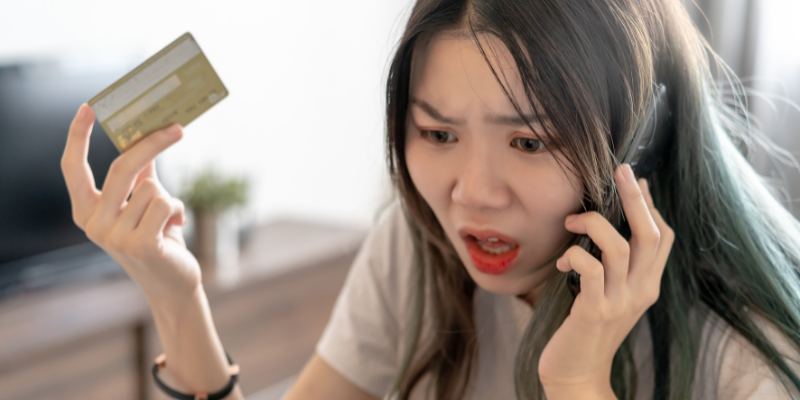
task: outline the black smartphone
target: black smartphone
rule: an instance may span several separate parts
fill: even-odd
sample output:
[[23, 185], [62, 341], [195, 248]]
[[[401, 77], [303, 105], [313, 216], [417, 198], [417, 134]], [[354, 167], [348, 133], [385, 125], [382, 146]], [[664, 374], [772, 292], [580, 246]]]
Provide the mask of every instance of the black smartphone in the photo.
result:
[[[653, 171], [658, 169], [663, 165], [669, 149], [669, 143], [672, 120], [670, 110], [668, 106], [666, 85], [658, 84], [654, 89], [652, 98], [648, 106], [645, 117], [639, 124], [627, 146], [622, 149], [622, 154], [617, 158], [621, 164], [628, 163], [631, 167], [636, 177], [647, 179]], [[616, 211], [610, 211], [613, 196], [609, 196], [604, 203], [601, 213], [619, 230], [621, 222], [620, 216]], [[576, 243], [598, 259], [601, 259], [601, 252], [587, 235], [579, 235]], [[574, 271], [570, 271], [567, 275], [567, 284], [574, 297], [580, 293], [580, 275]]]

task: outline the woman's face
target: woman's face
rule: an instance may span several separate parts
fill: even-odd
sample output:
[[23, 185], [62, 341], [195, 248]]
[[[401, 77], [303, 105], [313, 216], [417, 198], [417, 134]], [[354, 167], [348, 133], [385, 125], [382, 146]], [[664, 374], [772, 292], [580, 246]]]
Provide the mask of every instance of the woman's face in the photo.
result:
[[[570, 235], [564, 226], [566, 216], [580, 211], [582, 193], [578, 178], [557, 163], [558, 152], [549, 153], [514, 109], [473, 40], [452, 35], [439, 35], [416, 48], [412, 66], [409, 112], [405, 154], [410, 175], [417, 189], [432, 209], [474, 281], [482, 288], [495, 293], [536, 295], [539, 284], [556, 271], [554, 263], [539, 270], [535, 268], [551, 257]], [[539, 130], [547, 121], [536, 121], [526, 100], [517, 69], [507, 48], [496, 37], [486, 36], [481, 41], [495, 69], [535, 129]], [[571, 166], [561, 157], [565, 167]], [[559, 132], [552, 132], [557, 140]]]

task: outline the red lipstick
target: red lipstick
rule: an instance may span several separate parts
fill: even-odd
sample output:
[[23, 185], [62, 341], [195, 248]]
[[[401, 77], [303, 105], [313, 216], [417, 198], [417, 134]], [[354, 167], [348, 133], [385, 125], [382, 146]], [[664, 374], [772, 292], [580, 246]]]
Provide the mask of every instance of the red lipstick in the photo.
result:
[[493, 275], [499, 275], [504, 273], [512, 267], [517, 258], [519, 251], [519, 244], [513, 239], [494, 231], [488, 230], [480, 230], [462, 229], [458, 231], [464, 241], [473, 264], [480, 272]]

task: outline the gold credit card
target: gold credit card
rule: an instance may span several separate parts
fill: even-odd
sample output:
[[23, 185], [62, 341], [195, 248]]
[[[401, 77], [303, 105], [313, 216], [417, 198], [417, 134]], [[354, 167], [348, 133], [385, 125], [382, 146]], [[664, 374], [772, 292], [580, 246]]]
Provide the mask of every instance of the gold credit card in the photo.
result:
[[191, 34], [187, 32], [179, 38], [94, 97], [89, 102], [102, 126], [119, 151], [123, 152], [151, 133], [175, 123], [185, 126], [228, 95], [227, 90]]

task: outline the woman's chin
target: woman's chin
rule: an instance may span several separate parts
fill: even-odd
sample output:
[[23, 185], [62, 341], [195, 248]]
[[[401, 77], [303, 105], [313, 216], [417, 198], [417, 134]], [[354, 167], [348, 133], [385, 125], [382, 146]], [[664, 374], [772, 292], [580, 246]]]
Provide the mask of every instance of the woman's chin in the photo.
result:
[[542, 277], [548, 276], [544, 270], [531, 273], [526, 273], [517, 269], [513, 269], [500, 274], [483, 272], [470, 263], [465, 263], [465, 267], [471, 277], [479, 287], [488, 292], [507, 295], [518, 295], [527, 294], [542, 282]]

